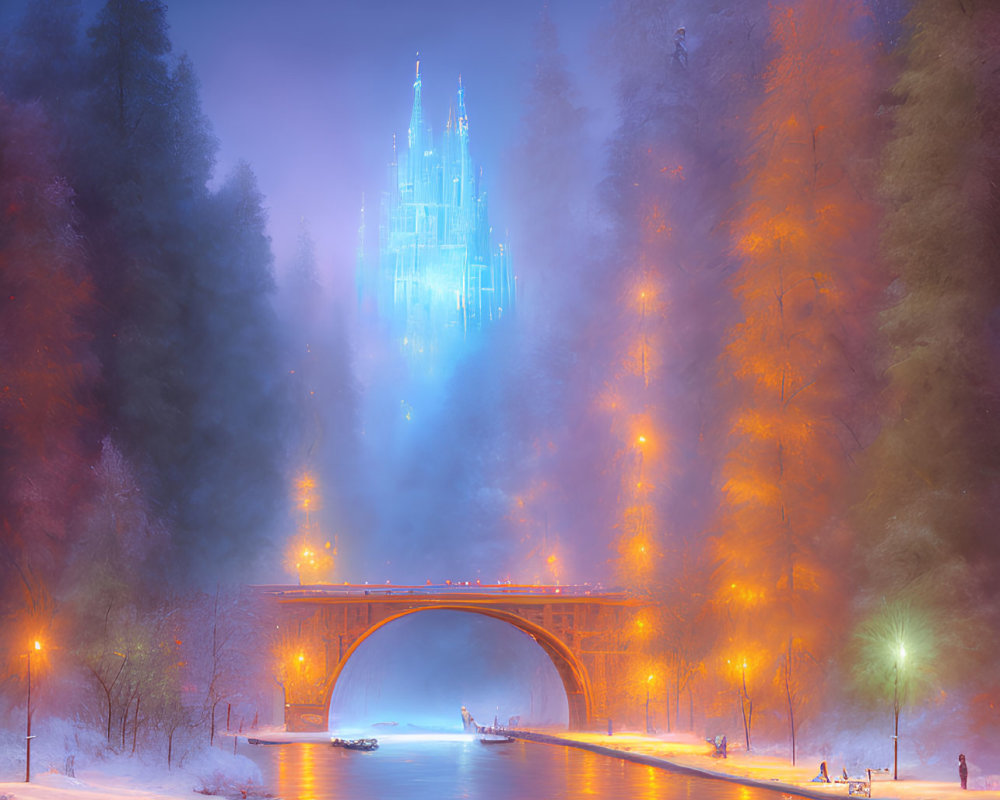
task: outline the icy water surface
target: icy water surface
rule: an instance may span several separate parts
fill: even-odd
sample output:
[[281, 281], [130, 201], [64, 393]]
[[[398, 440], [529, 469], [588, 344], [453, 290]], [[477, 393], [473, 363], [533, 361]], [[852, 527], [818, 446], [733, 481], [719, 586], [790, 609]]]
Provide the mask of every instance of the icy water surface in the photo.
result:
[[781, 800], [784, 794], [722, 781], [682, 775], [573, 748], [520, 741], [502, 745], [487, 745], [460, 737], [429, 739], [399, 736], [380, 738], [380, 749], [372, 752], [347, 751], [324, 743], [295, 744], [249, 748], [249, 753], [261, 767], [266, 788], [284, 800], [496, 800], [555, 800], [572, 798], [660, 800]]

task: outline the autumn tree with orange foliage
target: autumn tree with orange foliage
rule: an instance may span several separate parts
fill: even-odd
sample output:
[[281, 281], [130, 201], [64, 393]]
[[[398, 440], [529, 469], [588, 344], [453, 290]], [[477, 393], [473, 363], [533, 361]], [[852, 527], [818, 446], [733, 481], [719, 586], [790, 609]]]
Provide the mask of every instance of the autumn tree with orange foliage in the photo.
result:
[[772, 58], [765, 76], [766, 95], [751, 119], [753, 151], [747, 165], [744, 203], [733, 224], [737, 268], [730, 285], [740, 310], [740, 321], [730, 330], [721, 365], [731, 404], [726, 455], [721, 472], [720, 516], [715, 551], [720, 566], [715, 599], [728, 624], [729, 638], [718, 655], [741, 668], [771, 705], [785, 708], [794, 764], [797, 724], [818, 698], [825, 660], [840, 638], [845, 561], [850, 538], [838, 513], [853, 454], [863, 445], [859, 414], [871, 384], [862, 355], [867, 346], [874, 289], [873, 260], [877, 215], [867, 184], [875, 113], [870, 46], [857, 38], [861, 27], [862, 3], [811, 1], [773, 6], [771, 21]]
[[618, 579], [649, 594], [659, 611], [633, 643], [655, 667], [657, 704], [667, 710], [666, 729], [682, 724], [681, 706], [686, 705], [688, 725], [694, 726], [695, 686], [706, 673], [704, 658], [710, 646], [712, 626], [704, 624], [709, 610], [702, 537], [711, 520], [711, 479], [718, 448], [712, 447], [716, 425], [715, 362], [734, 305], [725, 284], [729, 245], [723, 224], [745, 144], [735, 121], [750, 112], [759, 90], [766, 2], [743, 2], [740, 13], [694, 0], [623, 0], [615, 5], [615, 24], [609, 37], [615, 60], [620, 124], [612, 139], [605, 198], [612, 212], [615, 266], [603, 296], [618, 299], [602, 404], [618, 444], [612, 468], [620, 477], [617, 495], [616, 562]]

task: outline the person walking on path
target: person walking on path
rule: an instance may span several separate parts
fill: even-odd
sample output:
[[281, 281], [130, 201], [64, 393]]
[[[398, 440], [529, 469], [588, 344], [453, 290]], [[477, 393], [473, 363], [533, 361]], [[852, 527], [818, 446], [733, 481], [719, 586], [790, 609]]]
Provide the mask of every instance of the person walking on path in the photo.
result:
[[959, 754], [959, 774], [961, 786], [963, 790], [967, 789], [968, 768], [967, 766], [965, 754]]

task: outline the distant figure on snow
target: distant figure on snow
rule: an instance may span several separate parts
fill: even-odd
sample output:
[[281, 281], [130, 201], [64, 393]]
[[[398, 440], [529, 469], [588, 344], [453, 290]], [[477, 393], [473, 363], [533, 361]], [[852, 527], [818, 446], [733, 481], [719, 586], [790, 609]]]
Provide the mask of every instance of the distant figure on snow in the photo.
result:
[[688, 56], [686, 44], [686, 30], [684, 26], [676, 28], [674, 38], [675, 46], [675, 50], [673, 54], [673, 61], [685, 69], [688, 64]]
[[461, 708], [461, 715], [463, 723], [463, 728], [466, 732], [475, 730], [475, 723], [471, 715], [466, 706], [462, 705]]
[[967, 766], [965, 754], [959, 754], [959, 774], [961, 786], [963, 790], [967, 789], [968, 768]]
[[822, 782], [831, 783], [830, 778], [828, 774], [828, 770], [826, 761], [822, 761], [819, 770], [819, 774], [811, 780], [814, 782]]
[[714, 746], [715, 750], [712, 754], [713, 757], [727, 758], [727, 739], [725, 735], [718, 735], [713, 738], [705, 740]]

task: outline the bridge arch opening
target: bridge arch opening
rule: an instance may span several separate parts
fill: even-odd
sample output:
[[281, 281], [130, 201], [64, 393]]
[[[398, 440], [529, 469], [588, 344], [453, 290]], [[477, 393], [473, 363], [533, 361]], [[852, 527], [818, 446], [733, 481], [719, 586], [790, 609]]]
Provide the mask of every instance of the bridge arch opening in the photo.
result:
[[375, 724], [403, 732], [427, 728], [437, 730], [461, 730], [460, 706], [466, 705], [478, 724], [509, 723], [520, 718], [520, 724], [571, 726], [589, 712], [589, 689], [584, 671], [569, 649], [550, 633], [508, 612], [477, 606], [456, 605], [407, 608], [374, 625], [354, 642], [331, 674], [327, 700], [330, 728], [336, 730], [363, 728]]

